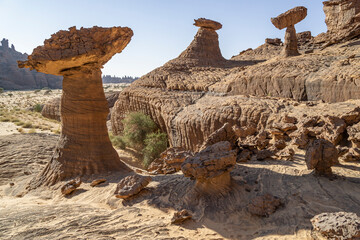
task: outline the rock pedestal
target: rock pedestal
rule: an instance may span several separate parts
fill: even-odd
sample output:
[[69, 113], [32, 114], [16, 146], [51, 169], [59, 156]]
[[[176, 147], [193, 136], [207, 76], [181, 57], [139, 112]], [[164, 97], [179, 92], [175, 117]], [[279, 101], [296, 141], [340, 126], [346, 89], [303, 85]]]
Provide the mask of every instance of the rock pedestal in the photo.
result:
[[115, 54], [121, 52], [129, 42], [133, 34], [131, 29], [118, 27], [108, 28], [93, 27], [88, 29], [82, 28], [78, 30], [74, 27], [66, 31], [60, 31], [44, 42], [44, 46], [37, 47], [25, 62], [19, 62], [19, 67], [27, 67], [41, 72], [63, 76], [63, 93], [61, 99], [61, 106], [62, 132], [55, 152], [50, 162], [42, 173], [30, 184], [31, 189], [40, 185], [51, 185], [61, 180], [79, 176], [104, 173], [112, 171], [122, 171], [129, 172], [130, 170], [119, 158], [109, 139], [106, 124], [106, 118], [109, 112], [108, 106], [102, 86], [101, 71], [102, 66]]
[[298, 45], [296, 33], [294, 25], [299, 22], [303, 20], [307, 15], [307, 9], [304, 7], [296, 7], [274, 18], [271, 18], [271, 21], [275, 27], [281, 30], [281, 29], [286, 28], [284, 48], [282, 55], [286, 57], [299, 55], [298, 48], [297, 43]]

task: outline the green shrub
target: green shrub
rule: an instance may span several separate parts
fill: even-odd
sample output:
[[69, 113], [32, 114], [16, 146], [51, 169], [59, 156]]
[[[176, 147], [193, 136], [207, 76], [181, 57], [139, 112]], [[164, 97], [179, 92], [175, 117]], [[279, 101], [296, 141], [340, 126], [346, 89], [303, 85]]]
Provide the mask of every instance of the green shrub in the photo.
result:
[[48, 95], [53, 91], [51, 90], [46, 90], [44, 93], [44, 95]]
[[110, 140], [113, 143], [111, 144], [117, 148], [123, 149], [123, 151], [126, 147], [126, 144], [124, 140], [124, 137], [122, 136], [115, 136], [111, 134], [109, 134]]
[[38, 89], [34, 91], [34, 93], [38, 93], [42, 90]]
[[43, 107], [42, 106], [42, 105], [38, 103], [33, 106], [33, 111], [37, 112], [41, 112]]
[[145, 139], [147, 134], [155, 132], [157, 129], [157, 127], [153, 120], [148, 116], [142, 113], [138, 112], [132, 112], [134, 113], [129, 113], [123, 120], [122, 122], [124, 127], [123, 134], [123, 139], [127, 146], [131, 147], [137, 150], [142, 150], [145, 146]]
[[11, 93], [9, 93], [8, 96], [11, 97], [14, 95]]
[[33, 128], [32, 124], [28, 122], [29, 123], [26, 123], [22, 126], [25, 128]]
[[1, 118], [1, 120], [0, 118], [1, 122], [10, 122], [10, 118], [4, 117], [6, 118]]
[[0, 88], [0, 94], [4, 92], [4, 89], [2, 88]]
[[167, 146], [167, 135], [164, 133], [159, 131], [155, 133], [151, 133], [146, 136], [145, 143], [145, 147], [143, 150], [144, 157], [143, 160], [144, 167], [148, 167], [153, 160], [157, 158], [160, 154], [161, 153], [166, 150]]

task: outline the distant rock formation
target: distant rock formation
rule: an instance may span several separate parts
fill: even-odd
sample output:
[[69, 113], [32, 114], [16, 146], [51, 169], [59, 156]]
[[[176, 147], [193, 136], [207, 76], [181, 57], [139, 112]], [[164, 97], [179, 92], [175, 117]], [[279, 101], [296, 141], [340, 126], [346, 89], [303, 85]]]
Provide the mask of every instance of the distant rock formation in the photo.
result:
[[42, 73], [35, 71], [36, 70], [31, 71], [27, 69], [20, 69], [17, 64], [17, 60], [26, 60], [28, 55], [16, 51], [13, 43], [9, 49], [9, 44], [7, 39], [3, 39], [1, 42], [0, 51], [0, 87], [6, 90], [19, 90], [36, 89], [40, 89], [45, 87], [52, 88], [62, 88], [62, 77]]
[[97, 26], [90, 28], [82, 28], [78, 30], [74, 27], [69, 28], [69, 31], [60, 31], [52, 35], [50, 39], [44, 40], [44, 45], [36, 48], [25, 62], [18, 61], [19, 67], [25, 67], [47, 73], [64, 76], [63, 87], [63, 93], [61, 99], [61, 118], [62, 130], [58, 145], [51, 160], [42, 173], [30, 183], [30, 188], [35, 188], [41, 185], [52, 185], [61, 180], [86, 175], [106, 173], [110, 171], [116, 171], [128, 174], [132, 172], [119, 158], [109, 139], [106, 123], [106, 119], [109, 112], [108, 104], [103, 90], [101, 78], [101, 67], [110, 60], [113, 55], [122, 51], [130, 41], [133, 34], [131, 28], [123, 27], [102, 28]]
[[125, 76], [123, 77], [117, 77], [109, 75], [105, 75], [101, 77], [103, 78], [102, 79], [103, 83], [131, 83], [138, 79], [138, 77]]

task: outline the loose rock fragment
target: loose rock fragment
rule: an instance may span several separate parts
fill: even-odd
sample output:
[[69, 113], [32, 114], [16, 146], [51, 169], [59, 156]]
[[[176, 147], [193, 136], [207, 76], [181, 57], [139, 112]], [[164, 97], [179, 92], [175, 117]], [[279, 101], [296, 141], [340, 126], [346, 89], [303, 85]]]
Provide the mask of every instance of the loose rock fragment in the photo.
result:
[[231, 179], [230, 172], [236, 164], [236, 151], [231, 149], [231, 144], [226, 141], [222, 141], [224, 142], [219, 142], [210, 146], [196, 154], [192, 157], [188, 157], [182, 165], [181, 167], [182, 171], [186, 177], [190, 177], [192, 179], [196, 179], [196, 188], [204, 192], [221, 192], [226, 189], [230, 184]]
[[171, 218], [171, 223], [174, 224], [181, 224], [187, 220], [188, 220], [192, 219], [192, 215], [186, 210], [185, 209], [174, 213], [174, 215], [172, 219]]
[[97, 180], [93, 180], [90, 185], [92, 187], [94, 187], [102, 183], [106, 182], [106, 179], [95, 179]]
[[61, 191], [63, 195], [68, 195], [70, 194], [78, 188], [81, 184], [82, 183], [80, 177], [77, 178], [69, 181], [61, 188]]
[[151, 179], [152, 178], [148, 176], [134, 175], [129, 175], [122, 179], [118, 184], [115, 193], [114, 193], [117, 198], [120, 198], [125, 199], [137, 194], [150, 183]]

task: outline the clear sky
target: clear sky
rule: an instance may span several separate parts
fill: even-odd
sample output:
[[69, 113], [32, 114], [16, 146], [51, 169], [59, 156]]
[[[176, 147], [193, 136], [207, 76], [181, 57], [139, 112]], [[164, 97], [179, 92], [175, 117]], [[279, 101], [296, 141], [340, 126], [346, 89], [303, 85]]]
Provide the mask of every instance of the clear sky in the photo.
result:
[[195, 18], [203, 17], [218, 21], [223, 24], [223, 28], [218, 31], [221, 51], [225, 58], [229, 58], [248, 48], [255, 48], [264, 43], [264, 39], [268, 37], [273, 38], [277, 37], [283, 39], [285, 30], [278, 30], [271, 24], [270, 19], [291, 8], [298, 6], [304, 6], [308, 8], [308, 17], [294, 27], [298, 32], [311, 30], [313, 36], [326, 31], [325, 16], [322, 9], [323, 5], [321, 0], [190, 0], [37, 0], [0, 0], [0, 38], [8, 38], [10, 44], [14, 44], [17, 50], [30, 54], [35, 47], [42, 44], [45, 39], [59, 30], [68, 28], [72, 26], [81, 27], [91, 27], [95, 25], [104, 27], [125, 26], [132, 28], [134, 35], [130, 43], [121, 53], [114, 56], [104, 67], [103, 74], [121, 76], [125, 75], [140, 76], [162, 65], [169, 60], [178, 56], [191, 42], [198, 28], [192, 25]]

